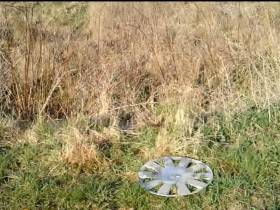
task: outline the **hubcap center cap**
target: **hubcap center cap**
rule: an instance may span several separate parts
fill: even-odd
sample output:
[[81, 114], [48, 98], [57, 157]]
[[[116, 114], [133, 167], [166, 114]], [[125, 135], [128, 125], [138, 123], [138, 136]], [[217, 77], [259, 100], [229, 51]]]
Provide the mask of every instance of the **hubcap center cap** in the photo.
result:
[[167, 168], [163, 168], [160, 172], [160, 176], [163, 182], [163, 183], [174, 184], [180, 180], [183, 176], [183, 174], [185, 178], [185, 176], [189, 176], [192, 174], [188, 173], [185, 172], [188, 172], [184, 169], [179, 167], [165, 167]]

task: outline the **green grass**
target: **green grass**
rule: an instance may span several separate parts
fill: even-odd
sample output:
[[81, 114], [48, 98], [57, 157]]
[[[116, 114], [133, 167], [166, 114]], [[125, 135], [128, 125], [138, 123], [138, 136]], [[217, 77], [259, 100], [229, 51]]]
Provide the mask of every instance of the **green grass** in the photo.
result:
[[119, 144], [114, 144], [103, 151], [104, 155], [112, 161], [110, 167], [99, 171], [89, 170], [85, 171], [80, 168], [72, 168], [64, 164], [55, 158], [61, 148], [61, 144], [54, 134], [56, 127], [44, 122], [36, 131], [40, 142], [36, 144], [21, 143], [14, 146], [1, 148], [0, 153], [0, 209], [100, 209], [132, 208], [137, 209], [219, 209], [251, 209], [257, 210], [262, 209], [277, 210], [280, 206], [280, 145], [279, 141], [280, 121], [280, 108], [272, 108], [268, 110], [252, 110], [237, 115], [231, 120], [226, 119], [222, 116], [216, 117], [215, 124], [203, 126], [204, 139], [198, 154], [201, 160], [210, 165], [214, 173], [214, 179], [204, 192], [186, 197], [178, 198], [163, 198], [152, 195], [140, 188], [136, 180], [131, 179], [123, 175], [128, 172], [136, 175], [139, 168], [145, 162], [139, 153], [142, 147], [153, 147], [157, 134], [157, 129], [144, 128], [141, 135], [137, 137], [123, 136]]

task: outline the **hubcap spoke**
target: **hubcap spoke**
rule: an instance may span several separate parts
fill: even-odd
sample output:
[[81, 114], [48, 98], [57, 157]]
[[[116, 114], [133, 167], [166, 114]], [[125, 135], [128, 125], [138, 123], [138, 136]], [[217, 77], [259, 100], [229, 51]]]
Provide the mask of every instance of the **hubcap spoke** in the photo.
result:
[[173, 184], [163, 184], [159, 189], [157, 192], [159, 194], [168, 195], [171, 189], [172, 185]]
[[188, 179], [190, 180], [187, 180], [187, 183], [197, 188], [203, 188], [207, 186], [208, 185], [203, 182], [196, 180], [192, 179]]
[[168, 157], [166, 158], [164, 158], [164, 166], [167, 167], [174, 167], [174, 164], [172, 159]]
[[191, 193], [189, 189], [188, 188], [185, 183], [181, 182], [177, 182], [179, 183], [176, 183], [178, 196], [179, 195], [187, 195]]
[[142, 179], [151, 178], [155, 178], [156, 176], [157, 175], [153, 173], [148, 171], [140, 171], [139, 173], [139, 177]]
[[209, 172], [205, 173], [197, 173], [195, 176], [196, 179], [200, 179], [211, 180], [213, 179], [213, 174]]
[[189, 169], [191, 169], [195, 172], [200, 170], [204, 168], [205, 167], [201, 164], [196, 164], [189, 167]]
[[156, 179], [158, 180], [153, 180], [149, 182], [144, 185], [146, 189], [150, 190], [151, 189], [157, 186], [162, 183], [162, 180]]
[[155, 171], [159, 172], [162, 168], [160, 165], [152, 161], [148, 161], [150, 162], [147, 162], [144, 166]]
[[182, 158], [178, 165], [178, 167], [180, 167], [184, 168], [188, 166], [188, 165], [191, 161], [190, 160], [186, 158]]

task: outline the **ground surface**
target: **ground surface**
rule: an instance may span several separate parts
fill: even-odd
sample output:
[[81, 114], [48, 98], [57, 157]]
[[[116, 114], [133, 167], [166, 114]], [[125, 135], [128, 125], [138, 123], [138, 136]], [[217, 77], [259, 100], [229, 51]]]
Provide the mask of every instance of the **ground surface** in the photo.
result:
[[[225, 121], [222, 116], [216, 119], [219, 129], [215, 131], [211, 126], [203, 126], [203, 140], [198, 149], [197, 157], [206, 163], [213, 169], [214, 179], [205, 192], [181, 198], [162, 198], [149, 194], [140, 188], [137, 181], [137, 172], [144, 161], [141, 149], [148, 145], [151, 149], [157, 135], [157, 130], [152, 128], [143, 129], [138, 137], [122, 136], [119, 144], [108, 145], [102, 149], [102, 153], [110, 160], [108, 165], [100, 168], [84, 170], [78, 167], [70, 167], [56, 158], [61, 146], [59, 139], [56, 139], [54, 134], [57, 128], [65, 125], [59, 124], [42, 123], [36, 131], [39, 139], [38, 143], [23, 143], [10, 146], [2, 147], [0, 153], [0, 209], [122, 209], [264, 209], [279, 210], [280, 188], [280, 179], [279, 175], [280, 165], [279, 161], [280, 145], [279, 141], [280, 113], [278, 108], [260, 111], [252, 110], [240, 114], [230, 121]], [[7, 130], [2, 126], [2, 139]]]

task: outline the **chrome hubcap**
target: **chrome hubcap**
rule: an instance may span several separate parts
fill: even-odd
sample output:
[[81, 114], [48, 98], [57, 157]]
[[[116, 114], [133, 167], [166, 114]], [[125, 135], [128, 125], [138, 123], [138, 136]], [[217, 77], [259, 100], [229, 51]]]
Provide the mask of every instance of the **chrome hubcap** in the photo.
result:
[[200, 161], [184, 157], [164, 157], [156, 160], [149, 161], [142, 166], [139, 172], [140, 185], [146, 190], [153, 194], [170, 197], [179, 196], [183, 196], [196, 193], [204, 189], [211, 182], [213, 178], [213, 174], [211, 169], [205, 164]]

